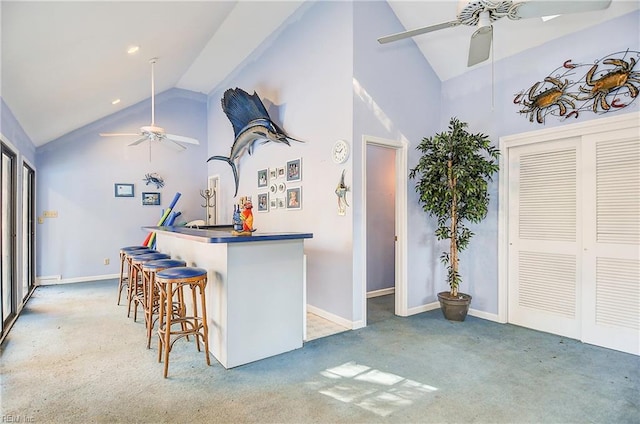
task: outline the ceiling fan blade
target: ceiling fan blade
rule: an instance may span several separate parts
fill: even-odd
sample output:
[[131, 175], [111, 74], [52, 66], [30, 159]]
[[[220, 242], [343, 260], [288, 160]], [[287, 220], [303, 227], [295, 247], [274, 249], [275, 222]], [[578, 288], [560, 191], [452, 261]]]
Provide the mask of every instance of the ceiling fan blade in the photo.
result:
[[436, 31], [460, 25], [460, 22], [456, 20], [430, 26], [415, 29], [398, 33], [385, 36], [378, 38], [378, 43], [383, 44], [407, 38], [422, 34]]
[[562, 1], [534, 0], [529, 1], [516, 4], [517, 8], [516, 15], [519, 18], [529, 18], [556, 15], [585, 12], [605, 9], [610, 6], [612, 0], [588, 0], [572, 1], [564, 0]]
[[176, 141], [165, 137], [163, 137], [158, 141], [162, 144], [166, 145], [166, 146], [175, 150], [180, 151], [186, 150], [186, 147], [182, 145]]
[[137, 133], [99, 133], [99, 135], [104, 137], [117, 136], [138, 136], [141, 134]]
[[177, 135], [169, 134], [165, 134], [165, 137], [170, 140], [176, 142], [180, 142], [192, 144], [199, 145], [199, 141], [196, 139], [189, 137]]
[[149, 138], [147, 137], [143, 137], [129, 144], [129, 146], [134, 146], [139, 144], [145, 141], [149, 140]]
[[491, 50], [493, 26], [489, 25], [489, 26], [482, 27], [473, 33], [470, 44], [468, 62], [469, 67], [484, 61], [488, 59]]

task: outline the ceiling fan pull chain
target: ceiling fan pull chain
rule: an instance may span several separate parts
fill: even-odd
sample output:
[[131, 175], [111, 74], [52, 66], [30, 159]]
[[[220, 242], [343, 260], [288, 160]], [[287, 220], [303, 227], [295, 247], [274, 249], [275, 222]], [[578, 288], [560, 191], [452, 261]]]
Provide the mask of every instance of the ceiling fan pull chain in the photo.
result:
[[494, 54], [495, 46], [493, 36], [493, 32], [492, 30], [491, 37], [491, 92], [491, 108], [492, 112], [494, 110], [495, 96], [495, 82], [494, 61]]

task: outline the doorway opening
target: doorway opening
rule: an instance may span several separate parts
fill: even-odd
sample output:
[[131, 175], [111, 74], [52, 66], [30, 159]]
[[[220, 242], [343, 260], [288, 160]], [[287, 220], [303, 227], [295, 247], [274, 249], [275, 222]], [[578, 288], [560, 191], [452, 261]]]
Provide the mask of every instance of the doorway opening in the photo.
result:
[[205, 219], [206, 225], [217, 225], [218, 221], [218, 211], [217, 204], [219, 185], [219, 178], [218, 174], [213, 176], [209, 176], [208, 179], [207, 190], [205, 199], [206, 204], [202, 205], [205, 207]]
[[365, 322], [369, 324], [386, 320], [394, 315], [407, 316], [406, 275], [406, 227], [407, 143], [395, 140], [389, 140], [363, 135], [363, 209], [364, 259], [363, 307]]

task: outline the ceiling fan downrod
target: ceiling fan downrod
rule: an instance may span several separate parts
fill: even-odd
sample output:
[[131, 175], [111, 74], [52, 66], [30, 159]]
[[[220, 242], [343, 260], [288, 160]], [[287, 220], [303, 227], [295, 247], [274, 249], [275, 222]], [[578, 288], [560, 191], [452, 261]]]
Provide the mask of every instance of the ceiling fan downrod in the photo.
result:
[[151, 111], [152, 115], [151, 120], [151, 127], [155, 127], [155, 95], [154, 72], [154, 66], [158, 59], [156, 56], [148, 61], [151, 63], [151, 93], [152, 104]]

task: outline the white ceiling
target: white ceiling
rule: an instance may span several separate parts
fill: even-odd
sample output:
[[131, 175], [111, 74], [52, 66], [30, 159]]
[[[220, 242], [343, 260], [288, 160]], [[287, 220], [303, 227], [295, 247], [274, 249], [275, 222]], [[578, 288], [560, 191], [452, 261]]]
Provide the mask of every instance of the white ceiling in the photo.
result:
[[[1, 94], [37, 147], [73, 130], [148, 98], [150, 94], [150, 58], [159, 57], [155, 72], [156, 93], [175, 87], [208, 93], [230, 73], [298, 8], [303, 1], [201, 1], [197, 2], [157, 1], [38, 2], [2, 0], [0, 4], [1, 24]], [[610, 8], [604, 11], [562, 16], [544, 23], [537, 18], [515, 22], [504, 18], [494, 24], [494, 55], [496, 60], [543, 43], [549, 40], [632, 11], [640, 6], [639, 0], [614, 0]], [[396, 42], [416, 43], [442, 80], [465, 73], [469, 38], [474, 29], [470, 27], [456, 27]], [[388, 0], [389, 4], [406, 29], [411, 29], [455, 19], [458, 0], [436, 1], [408, 1]], [[140, 45], [140, 52], [129, 56], [125, 51], [132, 45]], [[110, 104], [116, 97], [122, 100], [117, 106]]]

